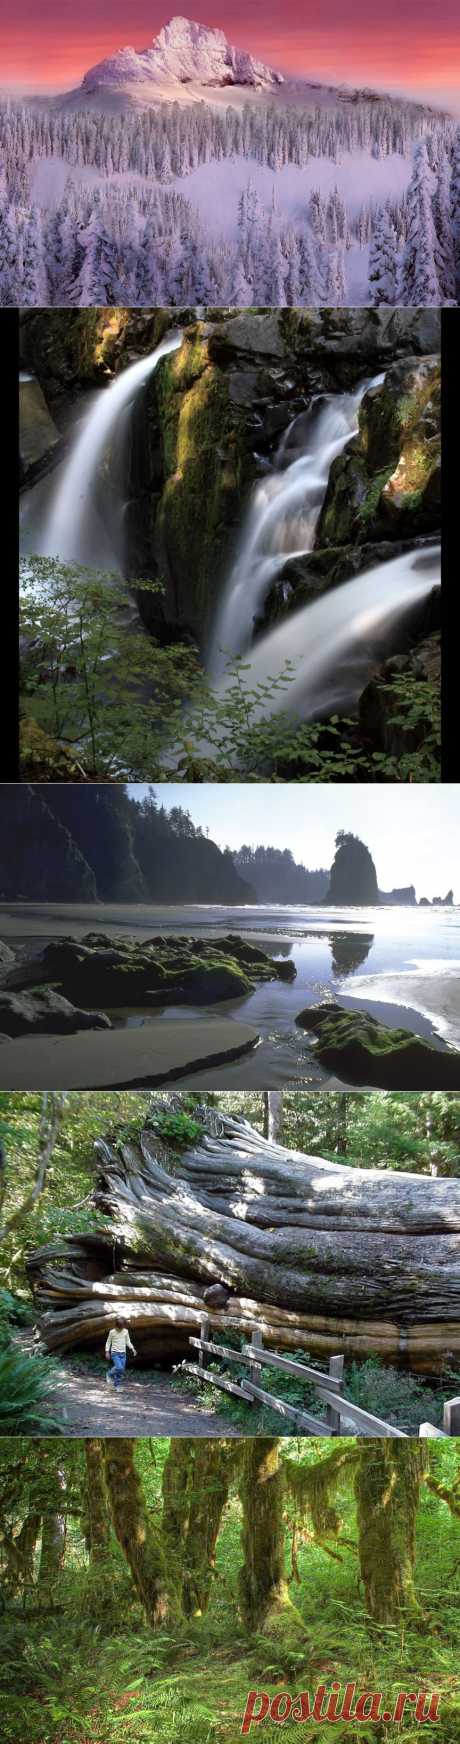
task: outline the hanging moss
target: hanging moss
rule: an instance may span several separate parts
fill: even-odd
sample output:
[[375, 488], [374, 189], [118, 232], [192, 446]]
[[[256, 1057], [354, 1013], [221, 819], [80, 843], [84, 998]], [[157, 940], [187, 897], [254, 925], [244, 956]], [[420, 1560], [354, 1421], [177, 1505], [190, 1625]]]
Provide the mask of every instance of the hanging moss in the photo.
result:
[[299, 1520], [303, 1521], [308, 1513], [313, 1525], [315, 1536], [319, 1542], [330, 1536], [336, 1537], [340, 1531], [342, 1520], [334, 1502], [336, 1491], [344, 1469], [355, 1466], [358, 1455], [353, 1446], [351, 1449], [336, 1449], [323, 1460], [310, 1466], [305, 1466], [288, 1459], [283, 1462], [286, 1485], [295, 1503]]
[[160, 1627], [178, 1618], [180, 1607], [172, 1569], [168, 1568], [163, 1545], [159, 1534], [147, 1512], [141, 1482], [134, 1463], [135, 1441], [120, 1438], [106, 1441], [104, 1445], [105, 1471], [114, 1529], [131, 1571], [134, 1586], [149, 1621], [153, 1627]]
[[423, 1440], [364, 1440], [360, 1446], [356, 1486], [359, 1538], [359, 1560], [369, 1615], [380, 1623], [394, 1623], [401, 1613], [410, 1613], [413, 1617], [422, 1616], [414, 1586], [414, 1570], [416, 1543], [416, 1522], [421, 1482], [427, 1466], [427, 1453]]

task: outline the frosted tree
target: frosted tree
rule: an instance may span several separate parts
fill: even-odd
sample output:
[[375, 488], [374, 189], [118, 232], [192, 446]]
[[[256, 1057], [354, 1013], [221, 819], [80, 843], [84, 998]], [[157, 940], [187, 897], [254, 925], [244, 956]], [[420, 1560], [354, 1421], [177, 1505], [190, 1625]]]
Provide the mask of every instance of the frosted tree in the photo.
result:
[[46, 276], [44, 262], [42, 220], [38, 208], [34, 208], [28, 213], [24, 214], [22, 229], [22, 262], [21, 285], [21, 306], [40, 306], [46, 303], [47, 295]]
[[326, 306], [335, 307], [341, 306], [344, 302], [346, 297], [346, 287], [343, 256], [343, 250], [337, 249], [330, 252], [327, 259], [324, 295]]
[[267, 259], [267, 284], [268, 306], [273, 307], [281, 307], [285, 300], [285, 287], [286, 263], [283, 253], [279, 236], [273, 236]]
[[455, 299], [455, 274], [453, 232], [451, 220], [450, 195], [450, 169], [446, 152], [442, 151], [439, 157], [436, 185], [432, 204], [435, 234], [435, 262], [442, 301], [446, 302]]
[[252, 288], [246, 275], [243, 261], [241, 255], [237, 259], [235, 271], [233, 275], [233, 299], [236, 306], [243, 307], [248, 307], [251, 301], [251, 292]]
[[451, 200], [451, 220], [453, 249], [455, 289], [454, 293], [457, 303], [460, 303], [460, 127], [457, 131], [454, 143], [450, 194]]
[[408, 220], [407, 235], [402, 258], [399, 292], [400, 301], [405, 305], [426, 306], [439, 305], [441, 298], [436, 263], [436, 239], [432, 207], [433, 178], [429, 166], [426, 145], [422, 139], [415, 148], [413, 170], [407, 197]]
[[20, 276], [21, 270], [20, 247], [20, 234], [18, 222], [18, 209], [11, 205], [7, 205], [0, 213], [0, 305], [7, 306], [17, 305], [20, 301]]
[[318, 306], [321, 301], [321, 277], [316, 253], [311, 235], [307, 230], [301, 237], [299, 247], [300, 303], [304, 306]]
[[392, 306], [397, 302], [398, 288], [398, 263], [395, 233], [387, 207], [380, 207], [376, 213], [369, 257], [369, 281], [373, 306], [386, 305]]

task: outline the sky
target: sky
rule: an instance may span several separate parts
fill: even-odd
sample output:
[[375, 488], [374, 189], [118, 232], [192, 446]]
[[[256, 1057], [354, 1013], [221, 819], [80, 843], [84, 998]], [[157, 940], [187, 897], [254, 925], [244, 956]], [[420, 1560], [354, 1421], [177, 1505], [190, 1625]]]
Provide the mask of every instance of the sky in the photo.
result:
[[[217, 0], [210, 5], [198, 0], [189, 16], [223, 31], [236, 46], [247, 49], [284, 73], [318, 78], [324, 82], [367, 85], [408, 94], [451, 107], [460, 107], [460, 0], [375, 0], [326, 0], [269, 0]], [[0, 28], [0, 83], [36, 91], [69, 89], [78, 84], [88, 67], [126, 44], [144, 49], [180, 6], [166, 0], [78, 0], [41, 0], [3, 0]]]
[[[194, 823], [208, 829], [210, 837], [221, 847], [237, 848], [244, 844], [289, 848], [297, 861], [311, 869], [332, 865], [335, 835], [339, 829], [351, 830], [365, 842], [376, 864], [379, 887], [383, 890], [415, 884], [417, 896], [445, 895], [452, 885], [456, 900], [460, 902], [458, 869], [460, 862], [460, 786], [430, 785], [335, 786], [164, 784], [153, 791], [168, 811], [176, 804], [189, 812]], [[130, 787], [131, 796], [140, 799], [150, 790], [144, 785]]]

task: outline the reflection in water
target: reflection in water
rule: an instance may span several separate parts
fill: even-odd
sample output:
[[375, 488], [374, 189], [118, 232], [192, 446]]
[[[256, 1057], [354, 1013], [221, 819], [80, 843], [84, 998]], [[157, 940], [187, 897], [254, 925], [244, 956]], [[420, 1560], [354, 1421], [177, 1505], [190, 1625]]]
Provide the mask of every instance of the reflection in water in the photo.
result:
[[332, 965], [334, 973], [338, 975], [345, 975], [350, 973], [361, 965], [367, 958], [374, 940], [374, 934], [348, 933], [335, 933], [331, 935]]

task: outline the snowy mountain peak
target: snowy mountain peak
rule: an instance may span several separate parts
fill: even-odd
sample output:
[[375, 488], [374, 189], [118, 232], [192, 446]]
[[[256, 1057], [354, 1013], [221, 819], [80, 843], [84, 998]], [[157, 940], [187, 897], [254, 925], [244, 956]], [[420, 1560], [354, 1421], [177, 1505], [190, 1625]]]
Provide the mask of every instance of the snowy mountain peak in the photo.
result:
[[101, 87], [108, 88], [124, 87], [128, 84], [151, 83], [178, 85], [192, 84], [214, 87], [236, 86], [269, 87], [283, 83], [282, 75], [274, 71], [244, 51], [239, 51], [230, 44], [222, 30], [211, 28], [179, 15], [172, 18], [161, 30], [148, 49], [137, 51], [130, 46], [121, 49], [89, 70], [83, 78], [82, 91], [89, 92]]

